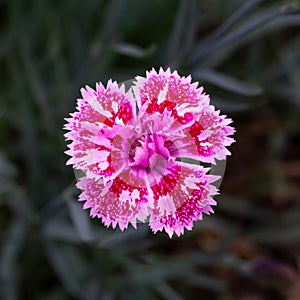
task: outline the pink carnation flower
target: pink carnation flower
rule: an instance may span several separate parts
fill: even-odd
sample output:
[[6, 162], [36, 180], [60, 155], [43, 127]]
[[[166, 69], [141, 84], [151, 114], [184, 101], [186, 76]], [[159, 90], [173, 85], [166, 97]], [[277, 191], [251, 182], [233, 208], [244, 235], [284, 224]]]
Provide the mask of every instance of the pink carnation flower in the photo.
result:
[[213, 212], [212, 208], [216, 203], [212, 196], [217, 194], [217, 189], [211, 184], [220, 177], [207, 174], [209, 169], [197, 164], [185, 162], [187, 157], [206, 163], [215, 163], [215, 159], [225, 159], [230, 153], [227, 149], [234, 141], [230, 136], [236, 131], [229, 124], [233, 121], [223, 116], [209, 102], [209, 97], [197, 83], [191, 83], [191, 77], [180, 77], [176, 71], [172, 73], [169, 68], [165, 71], [161, 68], [158, 73], [154, 69], [146, 73], [146, 77], [136, 77], [132, 87], [126, 92], [124, 85], [119, 86], [116, 82], [108, 81], [107, 86], [97, 83], [95, 91], [88, 86], [81, 89], [82, 99], [78, 99], [77, 111], [68, 118], [65, 127], [69, 132], [65, 134], [66, 139], [72, 141], [66, 153], [71, 156], [67, 163], [84, 172], [85, 176], [79, 180], [77, 187], [82, 190], [79, 200], [85, 201], [84, 208], [90, 208], [90, 216], [101, 218], [103, 223], [114, 228], [118, 225], [121, 230], [127, 229], [129, 222], [136, 228], [137, 222], [148, 222], [153, 232], [165, 230], [171, 238], [174, 232], [179, 236], [184, 233], [184, 228], [191, 230], [195, 221], [202, 219], [202, 213], [209, 214]]

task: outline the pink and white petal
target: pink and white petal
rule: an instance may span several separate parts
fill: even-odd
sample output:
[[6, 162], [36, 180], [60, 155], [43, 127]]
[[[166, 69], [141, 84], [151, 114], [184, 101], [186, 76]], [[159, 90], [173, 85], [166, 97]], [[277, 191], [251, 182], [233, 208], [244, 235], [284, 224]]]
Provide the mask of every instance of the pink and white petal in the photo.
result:
[[202, 214], [211, 211], [207, 208], [217, 204], [212, 198], [213, 195], [217, 194], [217, 190], [213, 185], [209, 184], [219, 177], [208, 175], [206, 174], [208, 170], [198, 165], [189, 165], [179, 162], [173, 170], [172, 178], [169, 174], [164, 178], [156, 186], [151, 187], [154, 193], [155, 205], [151, 215], [150, 226], [154, 232], [165, 230], [171, 238], [174, 232], [178, 235], [182, 234], [185, 228], [189, 230], [193, 227], [193, 222], [202, 219]]
[[161, 67], [158, 73], [153, 69], [146, 73], [146, 78], [141, 77], [137, 77], [133, 88], [134, 92], [141, 100], [141, 105], [148, 102], [147, 112], [152, 113], [157, 112], [162, 113], [166, 110], [171, 111], [176, 120], [182, 124], [185, 124], [190, 122], [194, 113], [201, 111], [202, 106], [209, 104], [209, 99], [208, 95], [204, 94], [202, 87], [198, 88], [198, 83], [191, 83], [191, 77], [180, 77], [176, 71], [172, 72], [168, 68], [165, 72]]
[[147, 189], [138, 189], [127, 184], [117, 177], [114, 181], [104, 184], [102, 180], [97, 180], [92, 178], [82, 177], [76, 187], [84, 191], [79, 196], [79, 201], [85, 201], [83, 208], [86, 209], [90, 209], [90, 213], [91, 217], [96, 217], [101, 218], [103, 223], [107, 226], [112, 225], [113, 229], [117, 224], [122, 231], [127, 228], [130, 222], [135, 227], [138, 220], [145, 221], [145, 219], [148, 215], [148, 211], [146, 207], [143, 207], [141, 200], [147, 197]]
[[132, 91], [130, 90], [126, 92], [124, 85], [118, 86], [117, 82], [113, 82], [112, 80], [109, 80], [105, 89], [101, 83], [97, 83], [96, 87], [96, 91], [93, 91], [93, 98], [89, 98], [88, 103], [93, 107], [101, 114], [102, 114], [114, 122], [118, 119], [122, 120], [125, 123], [132, 119], [135, 115], [135, 99], [133, 98]]
[[72, 114], [71, 117], [66, 119], [67, 123], [64, 128], [71, 131], [65, 134], [66, 139], [73, 142], [68, 145], [69, 149], [66, 153], [72, 157], [67, 163], [72, 164], [77, 168], [87, 172], [89, 177], [96, 177], [100, 175], [107, 176], [107, 180], [112, 179], [115, 171], [112, 167], [110, 153], [112, 146], [112, 140], [119, 130], [125, 123], [134, 118], [135, 103], [133, 103], [132, 92], [125, 92], [125, 86], [118, 87], [117, 83], [110, 80], [106, 88], [100, 83], [97, 84], [96, 91], [87, 86], [80, 90], [84, 99], [78, 99], [77, 106], [78, 111]]
[[[203, 110], [197, 117], [196, 121], [189, 127], [185, 128], [186, 135], [192, 137], [197, 148], [198, 159], [203, 162], [211, 163], [215, 163], [215, 159], [221, 160], [226, 159], [226, 156], [231, 154], [226, 147], [231, 145], [235, 140], [229, 136], [235, 132], [234, 128], [228, 125], [233, 121], [230, 119], [226, 119], [226, 116], [220, 116], [219, 114], [220, 112], [215, 110], [213, 106], [206, 106]], [[195, 158], [194, 153], [193, 154], [193, 158]]]

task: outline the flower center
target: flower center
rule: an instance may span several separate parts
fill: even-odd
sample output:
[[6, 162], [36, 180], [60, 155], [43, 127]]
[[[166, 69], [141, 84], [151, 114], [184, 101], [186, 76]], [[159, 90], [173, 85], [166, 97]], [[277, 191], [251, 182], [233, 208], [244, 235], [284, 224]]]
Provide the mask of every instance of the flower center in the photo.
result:
[[129, 152], [129, 162], [131, 167], [134, 168], [143, 169], [149, 172], [154, 170], [158, 171], [162, 168], [165, 168], [170, 155], [169, 151], [166, 146], [166, 138], [162, 136], [155, 133], [145, 134], [140, 137], [135, 139], [132, 143]]

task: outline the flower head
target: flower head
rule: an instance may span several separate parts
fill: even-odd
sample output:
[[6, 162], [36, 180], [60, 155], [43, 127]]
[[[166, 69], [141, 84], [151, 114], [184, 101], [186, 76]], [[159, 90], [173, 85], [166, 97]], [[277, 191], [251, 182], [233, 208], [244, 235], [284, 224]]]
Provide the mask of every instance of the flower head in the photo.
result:
[[[82, 191], [79, 200], [85, 201], [84, 208], [90, 208], [90, 216], [101, 218], [106, 226], [119, 227], [122, 231], [131, 223], [135, 228], [138, 221], [143, 222], [149, 219], [149, 225], [154, 232], [165, 230], [171, 238], [174, 232], [179, 236], [187, 229], [192, 229], [194, 221], [201, 220], [203, 213], [213, 213], [212, 206], [217, 204], [212, 197], [218, 191], [212, 184], [218, 177], [209, 174], [209, 168], [204, 168], [199, 162], [214, 163], [216, 159], [224, 159], [231, 153], [225, 148], [235, 141], [230, 137], [234, 132], [234, 128], [230, 126], [231, 120], [221, 115], [210, 103], [209, 97], [197, 83], [191, 83], [191, 77], [180, 77], [175, 71], [160, 69], [158, 73], [154, 69], [146, 73], [146, 77], [136, 77], [132, 87], [127, 92], [124, 85], [119, 86], [116, 82], [108, 81], [107, 86], [97, 83], [95, 90], [87, 86], [81, 89], [82, 99], [78, 99], [77, 110], [67, 120], [65, 127], [69, 132], [65, 134], [66, 139], [72, 141], [66, 153], [71, 156], [67, 163], [84, 172], [85, 176], [81, 178], [77, 185]], [[197, 160], [199, 164], [186, 163], [186, 158]]]

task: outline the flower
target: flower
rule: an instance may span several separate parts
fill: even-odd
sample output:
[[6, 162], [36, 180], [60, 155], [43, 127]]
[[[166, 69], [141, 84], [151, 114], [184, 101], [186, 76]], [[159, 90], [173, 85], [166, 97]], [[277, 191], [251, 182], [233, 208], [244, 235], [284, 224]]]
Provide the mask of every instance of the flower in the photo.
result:
[[[131, 88], [126, 92], [125, 86], [109, 80], [106, 87], [97, 82], [95, 91], [88, 86], [81, 89], [82, 99], [78, 99], [76, 112], [72, 113], [65, 126], [69, 132], [65, 134], [66, 139], [72, 141], [66, 154], [71, 156], [67, 163], [84, 172], [84, 176], [77, 182], [77, 187], [82, 190], [79, 200], [85, 201], [83, 208], [89, 208], [91, 217], [99, 217], [106, 226], [110, 225], [114, 228], [118, 225], [121, 230], [126, 229], [130, 223], [136, 228], [137, 222], [148, 222], [154, 233], [165, 230], [171, 238], [175, 231], [179, 237], [186, 229], [191, 230], [195, 221], [202, 219], [202, 213], [209, 214], [213, 212], [212, 206], [217, 204], [212, 197], [219, 192], [212, 183], [220, 177], [209, 174], [210, 168], [204, 168], [199, 162], [215, 163], [215, 159], [221, 160], [231, 153], [225, 148], [235, 141], [230, 136], [236, 131], [229, 125], [232, 121], [224, 116], [211, 105], [209, 97], [197, 83], [191, 83], [191, 77], [180, 77], [176, 71], [164, 70], [160, 68], [159, 73], [153, 69], [146, 73], [146, 77], [136, 77]], [[198, 160], [198, 164], [189, 163], [187, 159]]]

